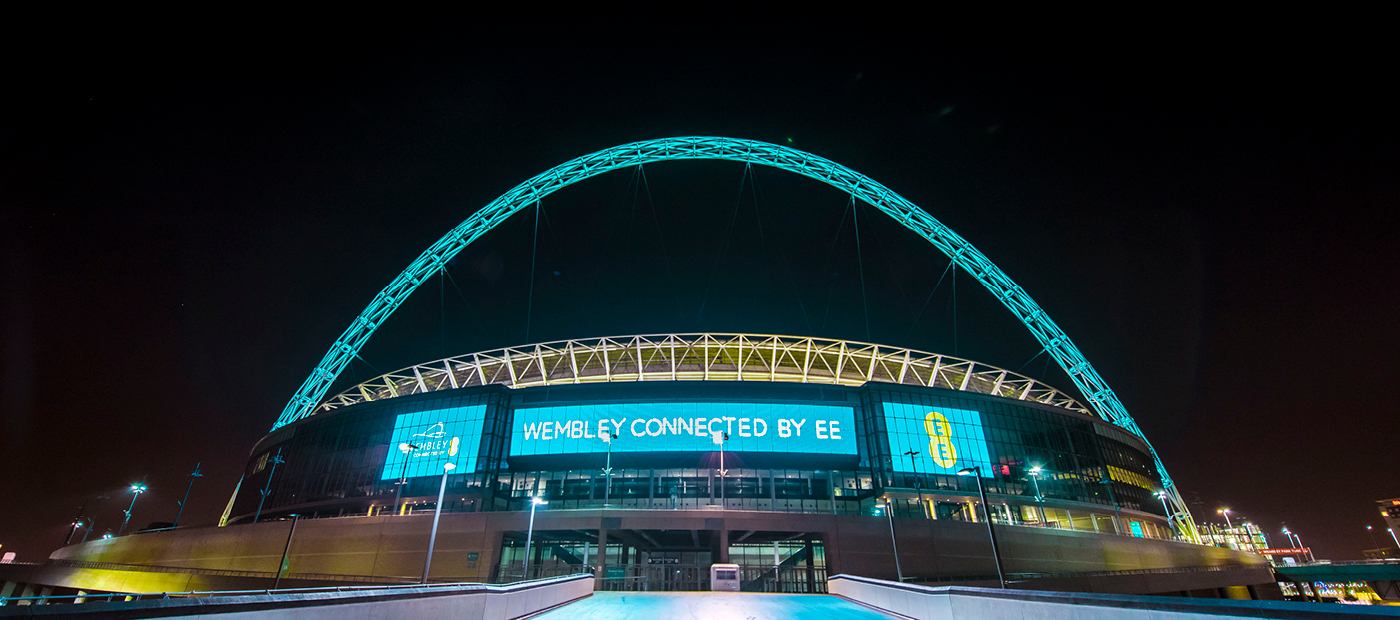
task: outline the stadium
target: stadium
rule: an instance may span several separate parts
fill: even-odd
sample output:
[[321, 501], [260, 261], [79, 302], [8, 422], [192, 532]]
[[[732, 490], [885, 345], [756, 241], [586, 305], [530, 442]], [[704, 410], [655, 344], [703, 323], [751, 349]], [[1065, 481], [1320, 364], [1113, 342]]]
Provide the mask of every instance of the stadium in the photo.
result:
[[[592, 571], [602, 589], [707, 590], [711, 564], [739, 564], [744, 591], [824, 592], [826, 577], [842, 574], [926, 582], [1126, 593], [1258, 597], [1255, 586], [1273, 582], [1262, 556], [1199, 544], [1189, 511], [1152, 447], [1117, 398], [1071, 341], [1021, 288], [975, 248], [912, 203], [865, 176], [809, 153], [749, 140], [703, 137], [631, 143], [572, 160], [521, 184], [472, 216], [427, 250], [375, 299], [337, 341], [290, 401], [270, 433], [251, 450], [244, 473], [218, 526], [148, 532], [74, 545], [56, 551], [34, 582], [89, 591], [150, 591], [257, 584], [272, 578], [285, 585], [430, 580], [500, 582]], [[881, 210], [930, 242], [990, 290], [1043, 345], [1083, 396], [977, 361], [881, 344], [798, 336], [731, 333], [649, 334], [535, 343], [426, 361], [328, 394], [343, 369], [404, 299], [471, 241], [544, 195], [598, 174], [654, 161], [715, 158], [775, 167], [828, 183]]]

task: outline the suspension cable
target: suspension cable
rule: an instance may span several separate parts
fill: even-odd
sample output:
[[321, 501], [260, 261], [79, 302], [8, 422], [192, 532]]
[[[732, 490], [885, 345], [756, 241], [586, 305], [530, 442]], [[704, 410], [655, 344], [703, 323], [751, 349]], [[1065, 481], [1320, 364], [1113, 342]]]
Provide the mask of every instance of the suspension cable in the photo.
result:
[[530, 331], [532, 315], [533, 295], [537, 254], [540, 205], [541, 201], [536, 199], [535, 219], [532, 248], [532, 259], [531, 263], [529, 291], [527, 305], [527, 317], [525, 329], [525, 343], [530, 343]]
[[[850, 211], [852, 204], [848, 203], [847, 207], [843, 211], [842, 218], [837, 231], [830, 248], [827, 253], [827, 262], [824, 264], [822, 273], [825, 273], [827, 268], [835, 258], [835, 249], [844, 230], [844, 225], [846, 218]], [[836, 272], [833, 271], [828, 289], [828, 293], [820, 330], [824, 331], [829, 317], [829, 313], [836, 283]]]
[[951, 259], [935, 285], [928, 295], [925, 301], [916, 315], [913, 322], [905, 333], [905, 340], [907, 340], [931, 301], [934, 295], [954, 264]]
[[680, 300], [679, 292], [669, 258], [669, 253], [662, 230], [659, 223], [659, 214], [655, 206], [649, 187], [649, 181], [645, 173], [643, 166], [638, 164], [638, 173], [640, 181], [648, 196], [648, 203], [652, 213], [654, 226], [663, 257], [663, 263], [666, 269], [668, 280], [679, 317], [684, 314], [683, 306]]
[[710, 290], [721, 259], [725, 252], [736, 221], [740, 203], [744, 181], [748, 177], [750, 165], [746, 163], [738, 189], [735, 206], [731, 216], [731, 220], [719, 252], [716, 256], [712, 269], [705, 288], [697, 317], [697, 322], [703, 321], [703, 314]]
[[[784, 270], [792, 287], [801, 311], [803, 319], [809, 333], [811, 332], [811, 322], [806, 311], [804, 302], [788, 259], [779, 245], [777, 251], [783, 264]], [[751, 193], [754, 201], [755, 213], [760, 235], [760, 241], [767, 256], [769, 246], [766, 242], [759, 204], [756, 173], [751, 170], [749, 178]]]
[[852, 216], [855, 234], [858, 264], [860, 279], [866, 331], [866, 342], [872, 342], [871, 338], [869, 318], [868, 305], [863, 267], [863, 260], [862, 256], [858, 218], [859, 205], [856, 204], [854, 194], [851, 195], [852, 211]]

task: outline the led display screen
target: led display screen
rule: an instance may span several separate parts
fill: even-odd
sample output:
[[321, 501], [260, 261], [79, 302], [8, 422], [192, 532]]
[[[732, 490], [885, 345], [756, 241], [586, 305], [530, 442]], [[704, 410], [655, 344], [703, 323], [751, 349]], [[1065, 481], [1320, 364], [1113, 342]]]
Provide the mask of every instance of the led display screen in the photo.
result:
[[447, 462], [455, 465], [454, 474], [473, 472], [480, 445], [480, 438], [486, 411], [485, 404], [407, 413], [397, 416], [385, 465], [381, 474], [381, 480], [395, 479], [402, 476], [413, 477], [441, 475]]
[[857, 455], [854, 409], [848, 406], [801, 404], [710, 402], [653, 402], [649, 403], [610, 403], [524, 408], [515, 409], [510, 456], [552, 455], [608, 452], [608, 444], [599, 437], [616, 434], [612, 452], [700, 452], [718, 450], [711, 433], [724, 431], [730, 435], [724, 450], [739, 452]]
[[[937, 406], [884, 402], [882, 406], [891, 449], [892, 467], [895, 472], [915, 473], [954, 474], [965, 468], [980, 466], [983, 476], [991, 476], [990, 460], [980, 412]], [[920, 453], [912, 457], [903, 455], [911, 450]]]

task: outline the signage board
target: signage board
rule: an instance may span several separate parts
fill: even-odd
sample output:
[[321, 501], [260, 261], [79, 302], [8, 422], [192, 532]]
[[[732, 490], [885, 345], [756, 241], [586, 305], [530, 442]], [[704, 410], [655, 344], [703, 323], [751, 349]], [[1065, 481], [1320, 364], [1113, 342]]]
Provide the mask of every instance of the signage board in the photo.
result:
[[1267, 549], [1260, 549], [1258, 552], [1265, 555], [1301, 555], [1310, 553], [1310, 548], [1269, 548]]
[[850, 406], [761, 402], [642, 402], [638, 403], [609, 403], [519, 408], [514, 411], [510, 456], [558, 455], [607, 452], [612, 435], [612, 452], [706, 452], [719, 450], [715, 437], [717, 433], [728, 433], [725, 450], [734, 452], [857, 455], [854, 409]]
[[[943, 474], [953, 475], [965, 468], [980, 466], [982, 475], [988, 477], [992, 475], [990, 458], [980, 412], [937, 406], [889, 402], [883, 402], [882, 410], [891, 450], [891, 467], [895, 472]], [[902, 455], [912, 451], [919, 453], [912, 457]]]
[[486, 405], [467, 406], [407, 413], [397, 416], [391, 438], [390, 447], [380, 479], [389, 480], [403, 476], [414, 477], [442, 475], [446, 463], [455, 464], [454, 474], [473, 473], [480, 445], [480, 438], [486, 410]]

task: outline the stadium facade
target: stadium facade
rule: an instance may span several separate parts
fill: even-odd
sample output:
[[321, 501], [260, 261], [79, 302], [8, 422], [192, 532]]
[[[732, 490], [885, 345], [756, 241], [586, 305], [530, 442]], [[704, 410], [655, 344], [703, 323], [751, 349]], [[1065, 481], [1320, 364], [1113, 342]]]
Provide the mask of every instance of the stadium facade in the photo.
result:
[[[738, 563], [747, 590], [822, 591], [827, 574], [992, 584], [1002, 568], [1022, 587], [1140, 593], [1255, 594], [1251, 586], [1273, 582], [1264, 559], [1254, 554], [1200, 544], [1188, 509], [1151, 445], [1111, 389], [1069, 338], [1027, 294], [976, 248], [911, 202], [864, 175], [813, 154], [755, 141], [705, 136], [636, 142], [586, 155], [533, 177], [490, 203], [428, 248], [360, 313], [289, 401], [270, 433], [256, 445], [219, 526], [149, 532], [63, 547], [26, 580], [88, 591], [129, 591], [246, 585], [270, 578], [292, 585], [416, 579], [430, 558], [432, 580], [497, 581], [591, 570], [607, 588], [704, 590], [712, 563]], [[880, 210], [932, 244], [1006, 306], [1074, 383], [1084, 401], [1016, 373], [963, 359], [882, 345], [804, 337], [734, 334], [679, 334], [575, 340], [482, 352], [416, 365], [326, 396], [343, 369], [403, 301], [472, 241], [543, 196], [598, 174], [663, 160], [725, 160], [776, 167], [826, 183]]]

